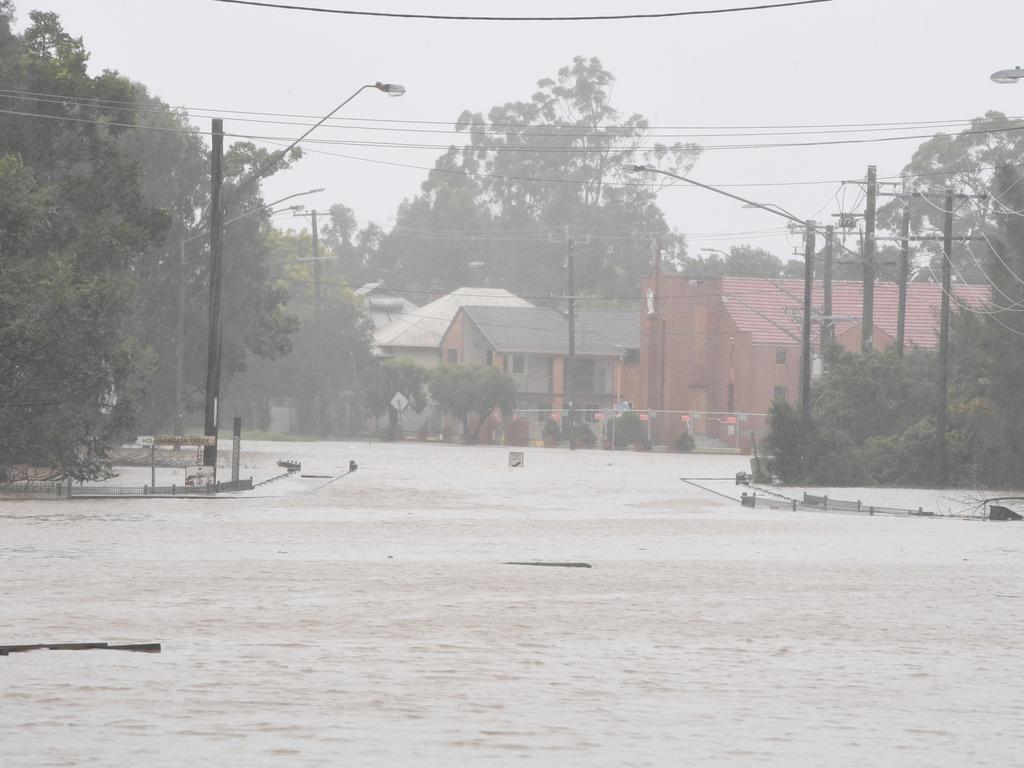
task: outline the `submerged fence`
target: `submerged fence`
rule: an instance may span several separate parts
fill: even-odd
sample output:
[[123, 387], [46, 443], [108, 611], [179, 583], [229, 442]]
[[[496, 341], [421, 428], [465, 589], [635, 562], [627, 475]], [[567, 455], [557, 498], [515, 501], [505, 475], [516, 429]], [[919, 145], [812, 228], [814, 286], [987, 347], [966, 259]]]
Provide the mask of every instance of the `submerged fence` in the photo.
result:
[[787, 497], [780, 493], [755, 485], [751, 485], [752, 493], [743, 492], [740, 500], [743, 505], [754, 508], [782, 509], [794, 511], [806, 511], [875, 516], [924, 517], [935, 517], [965, 519], [986, 519], [987, 513], [983, 511], [973, 514], [940, 513], [926, 510], [919, 506], [915, 509], [906, 507], [894, 507], [864, 504], [859, 500], [854, 501], [835, 499], [825, 496], [818, 496], [804, 492], [801, 499]]
[[198, 486], [132, 486], [76, 485], [72, 481], [60, 482], [34, 482], [5, 485], [0, 485], [0, 498], [15, 499], [48, 499], [71, 498], [167, 496], [200, 496], [253, 490], [253, 478], [243, 480]]

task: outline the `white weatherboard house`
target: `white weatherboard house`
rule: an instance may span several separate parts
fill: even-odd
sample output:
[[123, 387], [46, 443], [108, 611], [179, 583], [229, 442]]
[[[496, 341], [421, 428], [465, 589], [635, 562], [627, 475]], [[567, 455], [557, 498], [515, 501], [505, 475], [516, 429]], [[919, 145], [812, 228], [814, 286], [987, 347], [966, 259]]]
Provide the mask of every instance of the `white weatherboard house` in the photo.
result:
[[408, 313], [399, 315], [388, 325], [377, 330], [374, 335], [376, 347], [382, 356], [408, 358], [423, 366], [432, 368], [442, 364], [440, 350], [441, 341], [460, 308], [467, 306], [510, 307], [534, 307], [530, 303], [503, 289], [464, 287]]

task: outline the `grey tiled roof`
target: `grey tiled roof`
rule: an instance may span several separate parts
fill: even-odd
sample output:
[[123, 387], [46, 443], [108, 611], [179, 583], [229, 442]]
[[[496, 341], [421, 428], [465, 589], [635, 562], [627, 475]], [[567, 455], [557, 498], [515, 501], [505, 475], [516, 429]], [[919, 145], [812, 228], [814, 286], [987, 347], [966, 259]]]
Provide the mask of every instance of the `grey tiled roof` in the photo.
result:
[[[464, 308], [465, 315], [481, 332], [496, 351], [505, 353], [564, 354], [568, 346], [568, 321], [565, 315], [551, 308], [531, 307], [493, 307], [472, 306]], [[577, 310], [576, 325], [576, 353], [583, 355], [622, 355], [625, 349], [640, 347], [640, 311], [612, 310]]]

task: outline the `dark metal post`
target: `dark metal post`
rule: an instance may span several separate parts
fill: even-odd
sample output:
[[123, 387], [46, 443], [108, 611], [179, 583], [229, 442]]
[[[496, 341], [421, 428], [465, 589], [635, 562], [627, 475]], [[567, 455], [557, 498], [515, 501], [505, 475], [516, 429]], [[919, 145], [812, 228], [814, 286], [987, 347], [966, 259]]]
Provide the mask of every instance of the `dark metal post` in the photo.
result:
[[873, 333], [874, 329], [873, 310], [875, 271], [874, 259], [875, 255], [875, 231], [877, 180], [877, 171], [876, 166], [872, 165], [867, 168], [867, 199], [865, 217], [865, 235], [863, 247], [863, 300], [862, 323], [862, 352], [869, 352], [873, 350]]
[[[222, 196], [223, 174], [223, 119], [212, 119], [210, 228], [210, 294], [208, 318], [208, 354], [206, 384], [205, 421], [204, 435], [216, 437], [218, 426], [218, 411], [221, 353], [221, 316], [223, 233], [223, 205]], [[203, 465], [216, 468], [218, 446], [204, 446]]]

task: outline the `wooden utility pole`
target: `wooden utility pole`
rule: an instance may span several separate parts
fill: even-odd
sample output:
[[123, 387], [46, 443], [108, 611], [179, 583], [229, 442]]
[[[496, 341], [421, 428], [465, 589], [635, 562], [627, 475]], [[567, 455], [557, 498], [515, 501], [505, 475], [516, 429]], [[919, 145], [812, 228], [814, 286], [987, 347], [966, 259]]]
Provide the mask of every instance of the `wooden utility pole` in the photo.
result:
[[877, 167], [871, 164], [867, 170], [867, 199], [865, 217], [865, 235], [863, 245], [863, 300], [862, 323], [862, 351], [866, 353], [873, 350], [873, 333], [874, 329], [873, 310], [875, 271], [874, 259], [875, 255], [875, 230], [877, 187]]
[[939, 350], [939, 400], [936, 418], [936, 441], [937, 483], [941, 486], [946, 486], [948, 479], [948, 466], [946, 441], [948, 398], [948, 369], [951, 279], [951, 262], [954, 194], [950, 187], [945, 192], [943, 240], [942, 281]]
[[897, 356], [902, 358], [904, 353], [905, 339], [905, 326], [909, 272], [909, 235], [911, 216], [911, 202], [912, 198], [907, 192], [907, 182], [904, 178], [902, 199], [904, 205], [901, 224], [901, 245], [898, 282], [898, 306], [896, 338], [895, 346]]
[[820, 350], [823, 351], [833, 336], [834, 322], [832, 318], [832, 268], [834, 233], [834, 225], [827, 225], [825, 229], [825, 239], [823, 273], [823, 317], [820, 334]]
[[800, 392], [801, 412], [804, 430], [809, 427], [811, 419], [811, 403], [810, 399], [811, 377], [811, 320], [813, 277], [813, 264], [815, 253], [815, 223], [809, 219], [806, 223], [805, 240], [804, 298], [802, 332], [801, 375]]
[[[223, 119], [215, 118], [212, 122], [210, 224], [210, 297], [208, 315], [208, 355], [206, 380], [205, 423], [204, 435], [216, 437], [218, 429], [218, 411], [221, 359], [221, 351], [223, 224], [223, 204], [222, 197], [223, 175]], [[216, 474], [217, 448], [215, 444], [204, 446], [203, 465], [214, 467]]]

